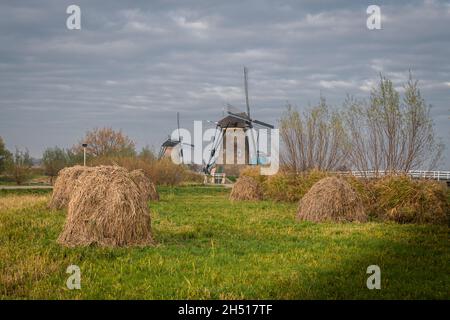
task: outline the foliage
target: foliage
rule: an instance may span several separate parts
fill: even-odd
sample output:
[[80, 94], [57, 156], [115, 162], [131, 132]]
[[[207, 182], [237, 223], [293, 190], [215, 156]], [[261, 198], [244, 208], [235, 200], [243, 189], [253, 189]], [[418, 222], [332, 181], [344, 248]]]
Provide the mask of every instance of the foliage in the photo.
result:
[[284, 201], [297, 202], [305, 195], [314, 184], [323, 178], [328, 176], [329, 174], [325, 172], [317, 170], [313, 170], [297, 174], [289, 172], [281, 172], [268, 178], [264, 185], [264, 194], [265, 198], [277, 201]]
[[44, 168], [44, 174], [50, 177], [52, 185], [53, 184], [53, 180], [58, 174], [60, 170], [68, 166], [69, 162], [69, 158], [65, 150], [58, 147], [48, 148], [44, 151], [42, 160]]
[[6, 170], [7, 164], [11, 159], [12, 157], [12, 153], [7, 150], [4, 142], [1, 136], [0, 138], [0, 174], [1, 174]]
[[368, 103], [349, 97], [345, 103], [345, 122], [349, 138], [349, 158], [355, 169], [365, 171], [369, 170], [395, 172], [403, 172], [415, 169], [434, 169], [442, 157], [443, 144], [436, 138], [433, 123], [430, 116], [430, 107], [423, 98], [418, 87], [418, 83], [411, 75], [404, 87], [404, 96], [402, 101], [399, 93], [394, 87], [392, 81], [381, 75], [379, 85], [373, 88]]
[[96, 128], [91, 131], [86, 132], [85, 136], [77, 145], [72, 148], [74, 153], [83, 155], [83, 149], [82, 144], [86, 142], [87, 146], [86, 150], [89, 157], [104, 157], [108, 156], [119, 157], [133, 156], [136, 154], [135, 149], [135, 143], [127, 136], [120, 131], [116, 131], [111, 128], [104, 127], [106, 128]]
[[376, 180], [371, 186], [371, 189], [375, 200], [372, 205], [373, 212], [383, 219], [393, 221], [400, 223], [424, 223], [447, 224], [450, 212], [447, 197], [447, 187], [439, 182], [423, 180], [413, 180], [406, 176], [393, 176]]
[[430, 115], [431, 106], [426, 103], [420, 92], [418, 82], [411, 75], [404, 86], [403, 98], [391, 80], [382, 75], [378, 84], [372, 88], [368, 102], [348, 96], [341, 111], [331, 111], [325, 100], [321, 99], [319, 104], [300, 113], [289, 105], [280, 120], [280, 135], [282, 142], [280, 153], [280, 160], [285, 169], [296, 173], [313, 169], [329, 171], [345, 171], [351, 169], [366, 171], [370, 170], [394, 173], [417, 169], [433, 169], [441, 162], [444, 145], [436, 135], [433, 122]]
[[32, 162], [31, 158], [27, 149], [21, 150], [16, 147], [15, 153], [12, 155], [11, 159], [7, 162], [6, 169], [7, 174], [12, 177], [17, 184], [20, 185], [24, 182], [31, 176], [32, 170], [31, 171]]
[[178, 185], [184, 182], [203, 182], [203, 177], [199, 174], [195, 173], [184, 166], [175, 164], [169, 159], [165, 158], [158, 160], [148, 160], [141, 157], [97, 157], [88, 162], [90, 166], [105, 165], [113, 165], [115, 164], [124, 167], [130, 171], [140, 169], [142, 169], [147, 176], [151, 179], [151, 181], [157, 185], [166, 185], [173, 186]]
[[138, 156], [141, 159], [148, 161], [152, 161], [157, 160], [156, 152], [148, 146], [144, 146], [146, 147], [143, 147]]
[[280, 120], [280, 135], [283, 143], [283, 147], [280, 156], [281, 164], [290, 171], [295, 172], [305, 171], [314, 169], [319, 170], [337, 170], [345, 167], [347, 151], [346, 144], [347, 139], [341, 116], [338, 112], [332, 112], [323, 97], [317, 106], [312, 107], [301, 113], [296, 110], [289, 105]]

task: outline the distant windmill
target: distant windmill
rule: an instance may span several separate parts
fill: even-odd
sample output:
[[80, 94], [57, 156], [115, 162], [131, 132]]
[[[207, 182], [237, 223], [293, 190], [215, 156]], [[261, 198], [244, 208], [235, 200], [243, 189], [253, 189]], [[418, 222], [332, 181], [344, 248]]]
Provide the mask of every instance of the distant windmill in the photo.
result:
[[253, 131], [250, 131], [253, 145], [257, 147], [256, 156], [256, 163], [251, 163], [250, 158], [250, 150], [247, 131], [252, 129], [254, 126], [274, 129], [274, 126], [264, 122], [251, 118], [248, 89], [248, 71], [246, 67], [244, 67], [244, 82], [245, 94], [246, 112], [234, 111], [235, 108], [230, 105], [227, 106], [227, 116], [215, 123], [216, 125], [216, 132], [213, 141], [209, 159], [204, 168], [204, 172], [209, 174], [211, 170], [215, 165], [218, 158], [226, 159], [227, 149], [227, 138], [235, 139], [236, 133], [241, 134], [245, 136], [245, 150], [238, 150], [238, 146], [236, 142], [233, 143], [233, 147], [234, 163], [238, 163], [238, 157], [240, 162], [246, 165], [260, 164], [259, 139], [259, 134], [255, 143], [253, 135]]
[[180, 121], [179, 112], [177, 112], [177, 127], [178, 139], [176, 140], [172, 139], [170, 135], [169, 134], [168, 138], [161, 146], [158, 158], [160, 159], [166, 157], [171, 157], [173, 152], [179, 151], [180, 162], [183, 163], [183, 145], [189, 146], [190, 147], [194, 147], [194, 145], [182, 142], [181, 136], [180, 133]]

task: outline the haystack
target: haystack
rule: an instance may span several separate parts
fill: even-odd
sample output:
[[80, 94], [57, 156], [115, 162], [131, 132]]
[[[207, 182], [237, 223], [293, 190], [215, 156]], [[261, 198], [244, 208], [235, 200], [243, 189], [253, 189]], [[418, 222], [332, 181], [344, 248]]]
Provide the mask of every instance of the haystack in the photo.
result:
[[136, 245], [141, 246], [153, 244], [151, 229], [151, 221], [146, 202], [137, 186], [126, 169], [116, 166], [101, 166], [96, 168], [91, 172], [86, 172], [79, 177], [69, 203], [67, 219], [63, 230], [58, 239], [59, 244], [71, 247], [76, 246], [87, 246], [93, 244], [101, 246], [131, 246]]
[[53, 192], [49, 207], [53, 209], [62, 209], [67, 207], [74, 187], [77, 180], [79, 176], [83, 173], [87, 171], [91, 171], [92, 167], [78, 166], [68, 167], [61, 169], [56, 180], [53, 187]]
[[257, 181], [253, 178], [246, 176], [241, 176], [236, 182], [233, 186], [230, 196], [230, 200], [262, 200], [262, 194], [260, 186]]
[[132, 179], [136, 184], [140, 190], [142, 194], [142, 195], [146, 201], [150, 200], [157, 201], [159, 200], [159, 194], [158, 194], [155, 186], [149, 178], [147, 177], [142, 169], [138, 169], [130, 172], [130, 175]]
[[297, 217], [298, 219], [319, 222], [325, 221], [342, 222], [354, 221], [363, 222], [367, 220], [367, 216], [364, 209], [363, 202], [349, 183], [342, 179], [334, 177], [326, 177], [315, 183], [300, 201]]

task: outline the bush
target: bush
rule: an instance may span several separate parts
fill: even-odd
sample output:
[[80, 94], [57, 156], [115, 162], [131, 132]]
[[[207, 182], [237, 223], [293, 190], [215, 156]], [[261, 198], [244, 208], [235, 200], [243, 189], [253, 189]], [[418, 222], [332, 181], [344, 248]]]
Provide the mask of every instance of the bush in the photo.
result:
[[58, 175], [59, 171], [66, 167], [69, 163], [67, 154], [65, 150], [57, 147], [52, 148], [48, 148], [44, 151], [42, 160], [44, 168], [44, 174], [50, 177], [50, 183], [53, 184], [54, 178]]
[[299, 174], [283, 172], [268, 177], [263, 186], [264, 194], [265, 198], [277, 201], [284, 201], [295, 202], [300, 200], [309, 190], [314, 184], [323, 178], [328, 176], [331, 174], [317, 170], [312, 170], [310, 171]]
[[379, 179], [372, 183], [370, 187], [373, 194], [372, 212], [376, 215], [384, 220], [394, 221], [400, 223], [425, 223], [444, 224], [448, 222], [449, 208], [447, 197], [447, 191], [445, 186], [436, 181], [418, 180], [414, 180], [406, 176], [392, 176]]
[[99, 157], [92, 159], [88, 164], [92, 166], [103, 165], [119, 165], [131, 171], [139, 169], [142, 169], [147, 176], [151, 179], [151, 181], [157, 185], [164, 185], [173, 186], [178, 185], [184, 182], [202, 182], [203, 178], [201, 175], [190, 170], [184, 166], [174, 164], [170, 159], [152, 160], [135, 157]]
[[[350, 175], [348, 176], [343, 176], [342, 178], [351, 185], [353, 189], [357, 192], [363, 203], [365, 207], [366, 208], [370, 208], [375, 201], [373, 192], [372, 188], [373, 180], [371, 180], [363, 178], [358, 178]], [[368, 214], [370, 215], [371, 214], [368, 210]]]
[[260, 184], [262, 184], [267, 180], [267, 176], [263, 175], [260, 174], [261, 167], [259, 166], [253, 165], [255, 166], [247, 166], [243, 168], [239, 171], [239, 177], [244, 177], [244, 176], [253, 178], [254, 180]]
[[17, 184], [21, 185], [31, 177], [32, 170], [31, 172], [32, 161], [30, 156], [28, 150], [23, 151], [16, 148], [14, 155], [9, 160], [6, 166], [6, 171], [8, 175], [12, 177]]
[[[446, 186], [438, 182], [429, 180], [414, 180], [406, 176], [392, 176], [379, 179], [365, 179], [352, 176], [343, 176], [342, 178], [349, 183], [361, 199], [370, 217], [401, 223], [426, 223], [445, 224], [449, 219], [450, 210]], [[310, 189], [315, 183], [325, 177], [335, 175], [332, 173], [316, 170], [298, 174], [286, 172], [281, 172], [275, 175], [266, 177], [260, 175], [257, 167], [249, 167], [242, 170], [240, 175], [254, 178], [261, 186], [264, 199], [277, 201], [298, 202]]]

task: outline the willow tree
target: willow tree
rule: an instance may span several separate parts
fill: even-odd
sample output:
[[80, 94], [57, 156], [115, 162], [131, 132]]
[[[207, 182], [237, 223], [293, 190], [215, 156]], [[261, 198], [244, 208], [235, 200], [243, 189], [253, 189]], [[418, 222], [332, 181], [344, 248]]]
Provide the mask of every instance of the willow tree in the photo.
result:
[[346, 167], [347, 159], [347, 138], [341, 117], [339, 113], [331, 111], [325, 100], [321, 99], [318, 105], [307, 109], [301, 113], [293, 107], [289, 105], [280, 120], [280, 136], [282, 140], [282, 149], [280, 153], [280, 160], [285, 169], [296, 172], [304, 171], [313, 169], [324, 170], [339, 170]]
[[416, 169], [431, 169], [435, 168], [442, 156], [443, 144], [437, 139], [430, 113], [431, 106], [425, 102], [418, 87], [418, 81], [413, 79], [411, 73], [404, 87], [403, 99], [390, 80], [381, 75], [378, 85], [373, 88], [368, 102], [357, 100], [350, 97], [345, 101], [345, 122], [349, 140], [349, 157], [352, 167], [359, 170], [373, 170], [377, 172], [401, 172]]

